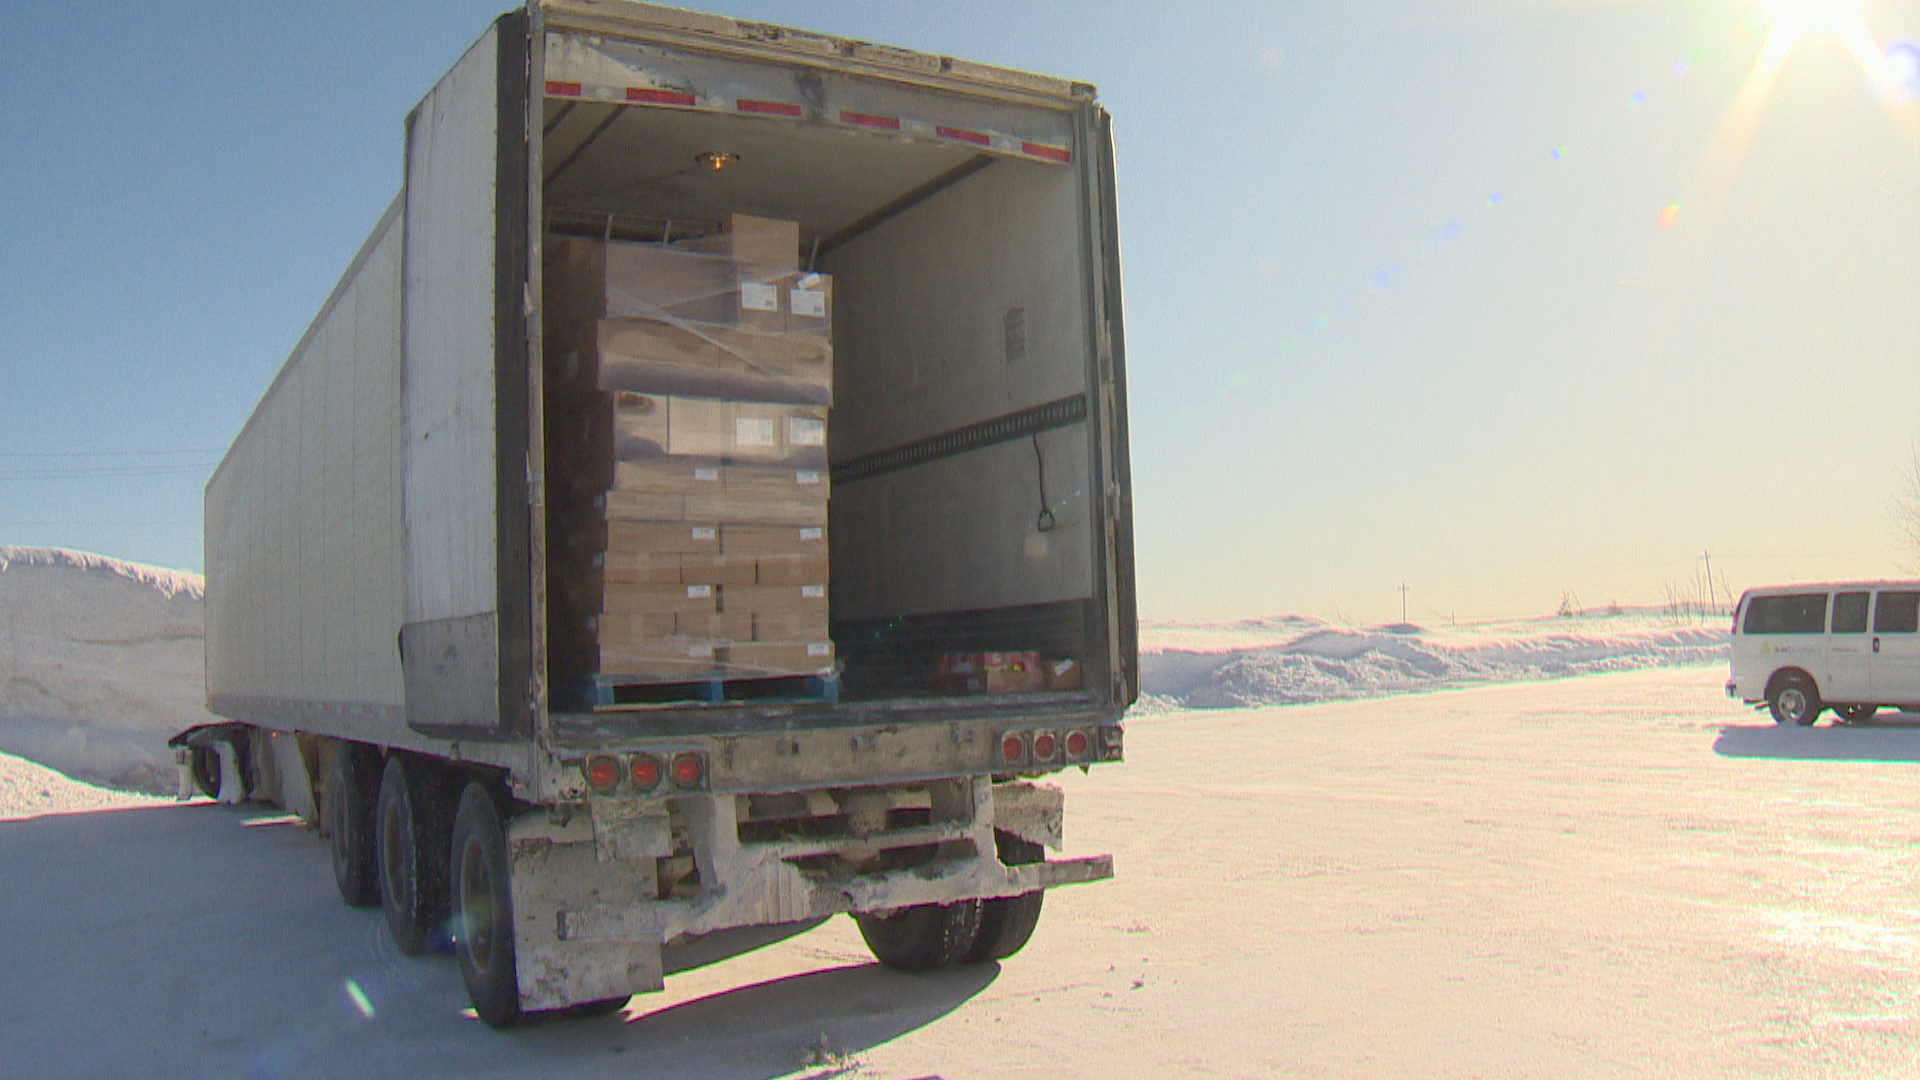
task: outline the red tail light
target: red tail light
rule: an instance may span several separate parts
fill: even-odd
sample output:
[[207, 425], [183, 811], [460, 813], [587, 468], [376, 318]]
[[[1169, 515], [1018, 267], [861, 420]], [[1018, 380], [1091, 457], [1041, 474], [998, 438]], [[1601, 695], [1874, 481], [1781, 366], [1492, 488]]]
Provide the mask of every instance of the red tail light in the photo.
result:
[[698, 754], [691, 753], [683, 753], [674, 757], [671, 767], [672, 779], [677, 786], [684, 788], [693, 788], [699, 786], [705, 778], [705, 770], [704, 763]]
[[1026, 745], [1022, 736], [1016, 733], [1009, 733], [1003, 737], [1003, 741], [1001, 745], [1001, 755], [1003, 763], [1018, 763], [1025, 757]]
[[650, 790], [658, 784], [662, 777], [662, 768], [659, 760], [648, 754], [641, 754], [633, 757], [630, 764], [630, 777], [635, 788], [642, 791]]
[[1058, 742], [1054, 733], [1042, 731], [1036, 734], [1033, 739], [1033, 756], [1037, 762], [1050, 762], [1055, 756], [1058, 746]]
[[623, 770], [618, 759], [609, 755], [597, 755], [588, 759], [583, 769], [588, 786], [594, 791], [603, 794], [611, 792], [619, 783]]
[[1069, 760], [1081, 760], [1087, 757], [1091, 748], [1090, 738], [1085, 731], [1076, 730], [1068, 733], [1064, 741], [1067, 756]]

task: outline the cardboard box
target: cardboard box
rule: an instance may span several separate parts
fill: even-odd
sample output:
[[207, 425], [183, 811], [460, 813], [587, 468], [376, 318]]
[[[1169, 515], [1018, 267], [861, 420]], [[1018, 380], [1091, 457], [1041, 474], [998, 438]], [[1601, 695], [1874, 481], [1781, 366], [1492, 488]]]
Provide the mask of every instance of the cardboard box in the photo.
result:
[[825, 620], [829, 611], [827, 587], [824, 583], [789, 586], [747, 585], [729, 586], [722, 588], [719, 607], [723, 611], [761, 614], [776, 613], [788, 613], [810, 615]]
[[643, 645], [601, 645], [596, 648], [597, 670], [604, 674], [653, 678], [663, 681], [720, 677], [723, 671], [714, 643], [675, 638]]
[[761, 556], [755, 559], [756, 567], [755, 583], [765, 586], [794, 586], [826, 583], [830, 581], [829, 558], [824, 551], [784, 556], [777, 555]]
[[718, 554], [721, 549], [719, 543], [719, 526], [710, 523], [676, 522], [671, 523], [611, 521], [605, 524], [606, 542], [603, 549], [609, 552], [627, 552], [653, 554]]
[[689, 495], [714, 493], [724, 490], [723, 467], [718, 463], [689, 458], [659, 458], [619, 462], [613, 468], [611, 490]]
[[607, 521], [623, 521], [677, 522], [696, 517], [713, 521], [712, 515], [690, 513], [689, 500], [702, 497], [652, 492], [610, 491], [599, 497], [598, 504]]
[[737, 642], [751, 642], [754, 638], [754, 624], [752, 616], [734, 613], [694, 614], [683, 613], [675, 616], [676, 632], [682, 638], [707, 640], [720, 644], [729, 644]]
[[754, 558], [714, 554], [680, 555], [680, 580], [686, 584], [706, 584], [726, 586], [739, 586], [752, 585], [758, 582], [758, 563]]
[[1019, 652], [1003, 653], [989, 652], [981, 655], [986, 692], [990, 694], [1007, 694], [1039, 692], [1046, 689], [1047, 676], [1037, 652]]
[[798, 269], [800, 253], [800, 230], [797, 222], [758, 217], [738, 213], [729, 215], [719, 233], [685, 242], [678, 246], [685, 250], [725, 256], [737, 261], [778, 268]]
[[721, 551], [727, 555], [791, 557], [825, 556], [827, 552], [826, 528], [816, 526], [797, 526], [726, 525], [721, 528]]
[[981, 653], [949, 653], [941, 656], [937, 662], [933, 682], [934, 693], [955, 696], [985, 693], [985, 676]]
[[1046, 689], [1050, 691], [1077, 691], [1083, 688], [1083, 668], [1077, 660], [1070, 658], [1053, 658], [1045, 661], [1043, 665], [1046, 678]]
[[600, 320], [592, 333], [590, 366], [595, 387], [610, 391], [623, 390], [738, 399], [791, 400], [820, 404], [831, 403], [833, 349], [827, 334], [792, 334], [775, 331], [755, 331], [729, 326], [628, 318]]
[[736, 677], [798, 675], [813, 675], [831, 669], [834, 663], [834, 647], [832, 641], [769, 644], [765, 643], [733, 644], [723, 650], [723, 658], [729, 669]]
[[752, 614], [752, 641], [764, 643], [801, 643], [830, 639], [829, 621], [823, 612], [763, 612]]
[[788, 491], [729, 491], [719, 494], [684, 496], [684, 509], [687, 517], [731, 523], [825, 527], [828, 521], [828, 503], [825, 488], [805, 489], [796, 488]]
[[642, 613], [606, 613], [593, 618], [593, 627], [596, 639], [601, 645], [618, 644], [646, 644], [676, 637], [678, 616], [671, 612], [646, 612]]
[[603, 613], [607, 615], [664, 613], [698, 615], [716, 613], [719, 609], [720, 588], [709, 585], [632, 585], [610, 584], [605, 587], [603, 595]]
[[[739, 461], [826, 466], [826, 411], [824, 407], [678, 397], [667, 398], [668, 423], [665, 438], [666, 453], [676, 456], [718, 458]], [[624, 427], [621, 433], [622, 443], [628, 435]]]

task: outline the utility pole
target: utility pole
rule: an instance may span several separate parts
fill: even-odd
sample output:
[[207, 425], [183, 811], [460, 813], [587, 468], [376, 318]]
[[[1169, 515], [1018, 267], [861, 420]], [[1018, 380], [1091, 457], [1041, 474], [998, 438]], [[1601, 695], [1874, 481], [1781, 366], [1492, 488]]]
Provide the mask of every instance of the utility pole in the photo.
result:
[[1702, 558], [1705, 563], [1706, 580], [1709, 596], [1708, 614], [1714, 613], [1715, 608], [1715, 595], [1711, 570], [1711, 555], [1703, 548]]
[[1407, 615], [1407, 595], [1409, 591], [1409, 587], [1403, 581], [1398, 589], [1402, 597], [1402, 607], [1403, 611], [1402, 624], [1406, 624], [1408, 620]]

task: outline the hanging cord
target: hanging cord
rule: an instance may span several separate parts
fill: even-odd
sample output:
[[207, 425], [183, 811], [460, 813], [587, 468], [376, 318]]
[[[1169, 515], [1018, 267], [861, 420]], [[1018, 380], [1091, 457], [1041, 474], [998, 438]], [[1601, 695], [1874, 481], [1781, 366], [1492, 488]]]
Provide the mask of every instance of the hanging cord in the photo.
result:
[[1045, 484], [1045, 467], [1037, 432], [1030, 437], [1035, 451], [1041, 509], [1036, 521], [1036, 530], [1043, 533], [1052, 531], [1056, 526], [1056, 519], [1049, 505]]

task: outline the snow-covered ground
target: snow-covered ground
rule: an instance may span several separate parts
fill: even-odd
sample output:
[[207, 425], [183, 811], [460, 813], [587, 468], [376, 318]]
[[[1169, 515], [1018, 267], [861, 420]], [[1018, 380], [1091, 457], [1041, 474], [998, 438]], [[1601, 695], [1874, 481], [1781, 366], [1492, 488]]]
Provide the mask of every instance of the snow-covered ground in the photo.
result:
[[0, 821], [0, 1001], [0, 1076], [399, 1076], [925, 1080], [1232, 1077], [1876, 1080], [1920, 1072], [1920, 940], [1914, 916], [1920, 805], [1912, 796], [1920, 716], [1861, 727], [1780, 728], [1723, 697], [1719, 668], [1668, 668], [1295, 707], [1184, 711], [1135, 722], [1124, 765], [1065, 774], [1069, 854], [1114, 853], [1117, 879], [1050, 893], [1034, 942], [1003, 964], [910, 977], [878, 968], [847, 919], [733, 962], [668, 978], [666, 992], [634, 999], [622, 1015], [495, 1033], [471, 1018], [452, 960], [399, 956], [378, 911], [345, 908], [335, 894], [324, 843], [279, 814], [206, 803]]
[[1431, 628], [1402, 624], [1370, 628], [1343, 627], [1314, 618], [1286, 617], [1225, 623], [1145, 622], [1141, 629], [1143, 699], [1137, 712], [1150, 713], [1173, 709], [1285, 705], [1655, 667], [1726, 663], [1730, 627], [1724, 617], [1678, 615], [1644, 608]]
[[203, 581], [199, 575], [59, 549], [0, 547], [0, 753], [18, 755], [66, 774], [131, 789], [165, 792], [175, 789], [174, 766], [165, 739], [188, 727], [216, 719], [204, 710]]

